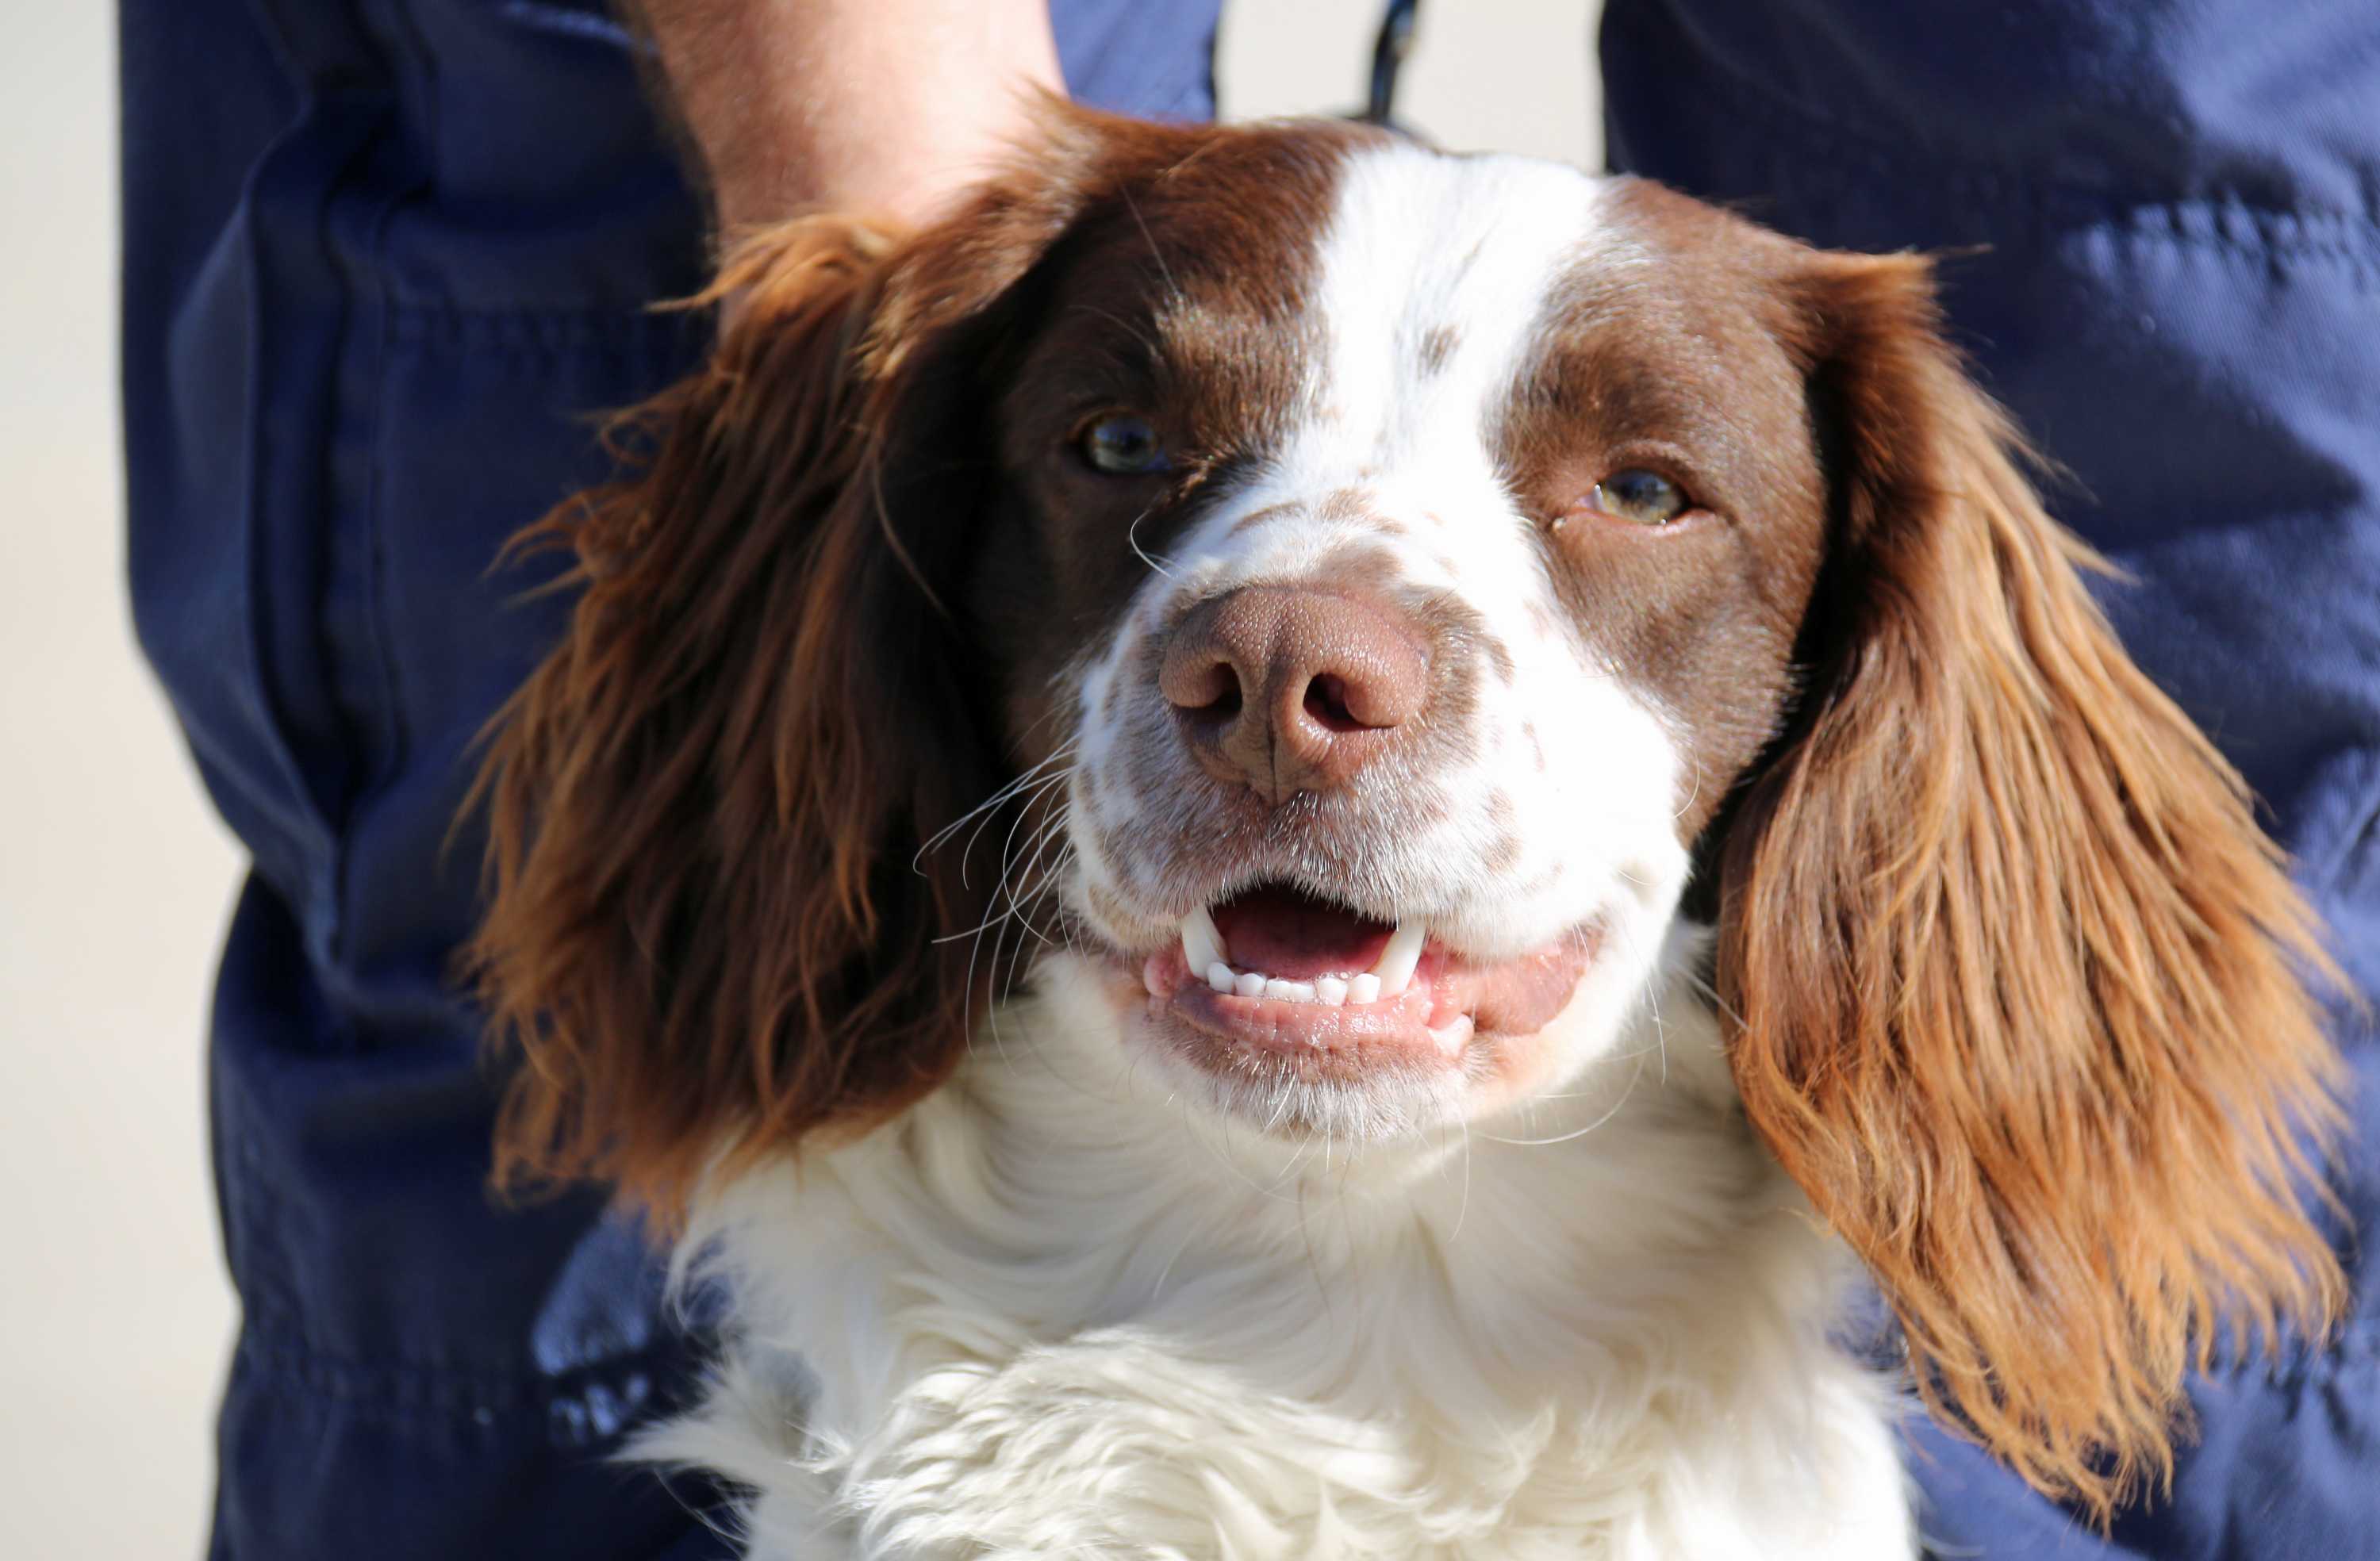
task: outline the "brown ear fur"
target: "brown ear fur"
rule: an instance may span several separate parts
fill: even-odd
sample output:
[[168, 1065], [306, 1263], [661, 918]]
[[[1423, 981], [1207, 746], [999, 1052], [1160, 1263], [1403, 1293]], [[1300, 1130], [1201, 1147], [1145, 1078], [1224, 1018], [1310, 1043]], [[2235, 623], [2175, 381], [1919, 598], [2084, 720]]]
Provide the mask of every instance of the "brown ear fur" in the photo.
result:
[[819, 1130], [864, 1129], [894, 1114], [940, 1083], [964, 1051], [969, 1012], [1005, 972], [964, 936], [985, 918], [989, 885], [966, 880], [964, 849], [920, 853], [921, 843], [999, 789], [1007, 765], [988, 725], [995, 704], [979, 650], [953, 614], [980, 528], [972, 523], [990, 456], [980, 411], [1008, 297], [1090, 201], [1196, 152], [1208, 131], [1114, 119], [1052, 100], [1038, 104], [1033, 145], [946, 223], [894, 243], [839, 218], [807, 219], [759, 233], [729, 258], [711, 293], [741, 306], [710, 366], [628, 419], [650, 456], [633, 478], [566, 504], [520, 541], [576, 548], [580, 564], [562, 584], [585, 587], [565, 640], [498, 715], [479, 789], [490, 810], [492, 902], [467, 961], [496, 1028], [526, 1056], [499, 1118], [493, 1180], [502, 1190], [577, 1179], [608, 1180], [668, 1219], [696, 1185]]
[[526, 1054], [499, 1120], [494, 1178], [501, 1188], [585, 1177], [609, 1180], [668, 1215], [705, 1171], [818, 1128], [877, 1120], [929, 1090], [956, 1059], [971, 995], [965, 944], [936, 940], [975, 924], [983, 903], [946, 861], [912, 865], [918, 841], [998, 786], [955, 632], [935, 595], [968, 530], [957, 513], [905, 532], [892, 516], [936, 510], [896, 488], [936, 479], [885, 470], [896, 425], [933, 438], [946, 431], [909, 384], [947, 321], [907, 290], [886, 241], [848, 223], [819, 218], [760, 236], [730, 260], [716, 291], [739, 293], [743, 309], [710, 366], [633, 417], [650, 457], [639, 476], [567, 504], [522, 540], [576, 547], [580, 598], [565, 639], [500, 713], [480, 786], [490, 806], [492, 901], [469, 958], [496, 1023]]
[[2046, 516], [2010, 458], [2017, 443], [2003, 416], [1969, 385], [1939, 335], [1927, 268], [1918, 260], [1818, 256], [1803, 301], [1815, 404], [1840, 442], [1836, 532], [1807, 649], [1815, 666], [1802, 728], [1749, 793], [1725, 843], [1718, 978], [1736, 1023], [1732, 1061], [1749, 1116], [1786, 1168], [1878, 1279], [1904, 1330], [1919, 1389], [2046, 1493], [2077, 1499], [2102, 1519], [2146, 1477], [2168, 1478], [2186, 1370], [2205, 1365], [2222, 1330], [2267, 1341], [2283, 1317], [2320, 1330], [2340, 1301], [2342, 1277], [2297, 1197], [2312, 1172], [2300, 1133], [2333, 1126], [2338, 1069], [2304, 984], [2331, 968], [2235, 771], [2120, 649], [2077, 575], [2098, 561]]

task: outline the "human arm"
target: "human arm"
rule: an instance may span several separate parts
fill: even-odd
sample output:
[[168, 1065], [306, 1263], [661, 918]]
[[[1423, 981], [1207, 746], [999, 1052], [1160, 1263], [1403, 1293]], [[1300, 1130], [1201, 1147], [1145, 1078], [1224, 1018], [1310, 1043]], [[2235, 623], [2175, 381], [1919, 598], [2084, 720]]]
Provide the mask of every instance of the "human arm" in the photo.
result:
[[903, 222], [929, 217], [1005, 153], [1023, 127], [1036, 91], [1063, 91], [1046, 0], [638, 0], [637, 16], [652, 41], [669, 96], [707, 171], [721, 227], [732, 229], [823, 206]]

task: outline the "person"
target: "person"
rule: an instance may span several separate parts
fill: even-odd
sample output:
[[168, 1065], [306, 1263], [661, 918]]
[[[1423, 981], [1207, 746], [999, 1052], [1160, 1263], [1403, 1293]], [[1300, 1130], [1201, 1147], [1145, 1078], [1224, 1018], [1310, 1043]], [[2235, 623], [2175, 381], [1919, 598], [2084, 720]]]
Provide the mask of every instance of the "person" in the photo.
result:
[[[212, 1021], [212, 1169], [243, 1318], [221, 1410], [214, 1558], [486, 1556], [595, 1561], [725, 1555], [715, 1492], [605, 1461], [627, 1429], [678, 1398], [701, 1358], [700, 1324], [665, 1311], [644, 1233], [593, 1190], [504, 1207], [483, 1190], [495, 1080], [448, 963], [474, 913], [479, 836], [455, 823], [482, 723], [554, 636], [565, 603], [490, 565], [505, 537], [608, 469], [590, 416], [658, 392], [705, 350], [709, 321], [647, 308], [705, 281], [708, 222], [744, 224], [821, 202], [910, 221], [941, 208], [1005, 144], [1028, 82], [1133, 114], [1207, 115], [1216, 0], [650, 0], [633, 29], [591, 0], [120, 0], [125, 235], [123, 366], [134, 616], [212, 796], [254, 858], [228, 934]], [[2365, 994], [2380, 985], [2380, 10], [2303, 0], [2042, 0], [2018, 12], [1855, 0], [1609, 0], [1601, 29], [1611, 160], [1830, 246], [1944, 249], [1952, 321], [1991, 385], [2076, 478], [2054, 505], [2131, 573], [2105, 597], [2130, 646], [2250, 776]], [[2368, 1555], [2380, 1530], [2380, 1337], [2368, 1276], [2380, 1131], [2351, 1138], [2337, 1170], [2356, 1310], [2333, 1341], [2289, 1340], [2277, 1365], [2242, 1357], [2197, 1384], [2201, 1427], [2171, 1492], [2095, 1537], [1938, 1427], [1915, 1432], [1927, 1531], [1944, 1554], [2268, 1558]], [[2370, 1019], [2340, 1006], [2360, 1125], [2380, 1130]]]
[[1943, 1555], [2280, 1559], [2380, 1555], [2380, 1042], [2350, 998], [2380, 994], [2380, 7], [2301, 0], [2040, 0], [2025, 6], [1897, 6], [1883, 0], [1608, 0], [1600, 32], [1612, 163], [1725, 202], [1820, 245], [1940, 252], [1951, 323], [1992, 390], [2071, 478], [2049, 484], [2050, 510], [2105, 551], [2124, 574], [2099, 593], [2128, 648], [2243, 771], [2321, 915], [2352, 985], [2334, 1021], [2353, 1073], [2348, 1140], [2334, 1173], [2352, 1301], [2335, 1337], [2287, 1340], [2275, 1361], [2236, 1349], [2192, 1388], [2199, 1424], [2167, 1498], [2133, 1504], [2102, 1542], [1938, 1426], [1920, 1426], [1912, 1471], [1925, 1489], [1925, 1530]]

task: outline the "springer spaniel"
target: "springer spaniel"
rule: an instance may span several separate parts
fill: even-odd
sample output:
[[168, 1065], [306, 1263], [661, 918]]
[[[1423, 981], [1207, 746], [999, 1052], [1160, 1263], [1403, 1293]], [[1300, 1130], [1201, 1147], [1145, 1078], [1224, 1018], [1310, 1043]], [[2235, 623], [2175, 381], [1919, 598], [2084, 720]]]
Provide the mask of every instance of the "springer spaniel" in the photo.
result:
[[[1909, 1557], [1918, 1527], [1898, 1454], [1900, 1383], [2047, 1493], [2098, 1514], [2168, 1472], [2192, 1363], [2335, 1307], [2340, 1276], [2296, 1194], [2314, 1172], [2337, 1076], [2306, 983], [2326, 979], [2315, 930], [2231, 769], [2115, 644], [2079, 577], [2093, 557], [2046, 517], [2013, 461], [2014, 435], [1945, 347], [1924, 261], [1816, 251], [1648, 184], [1504, 156], [1450, 156], [1343, 124], [1167, 127], [1050, 109], [1043, 145], [949, 221], [903, 238], [821, 217], [759, 235], [722, 272], [742, 309], [709, 368], [645, 410], [642, 473], [547, 522], [586, 587], [565, 639], [510, 705], [490, 758], [494, 897], [475, 964], [499, 1022], [528, 1054], [500, 1126], [499, 1180], [607, 1178], [677, 1233], [677, 1268], [721, 1283], [730, 1324], [707, 1401], [639, 1449], [735, 1482], [749, 1553], [769, 1557]], [[1896, 1315], [1907, 1370], [1888, 1376], [1829, 1335], [1855, 1262]]]

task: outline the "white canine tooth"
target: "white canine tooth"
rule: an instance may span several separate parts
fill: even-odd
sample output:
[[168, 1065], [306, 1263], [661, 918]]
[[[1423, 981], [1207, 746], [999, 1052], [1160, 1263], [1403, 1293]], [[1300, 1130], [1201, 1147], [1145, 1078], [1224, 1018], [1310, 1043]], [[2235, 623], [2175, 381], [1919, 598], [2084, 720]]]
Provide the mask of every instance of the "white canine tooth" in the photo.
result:
[[1469, 1015], [1459, 1015], [1442, 1027], [1428, 1030], [1427, 1033], [1441, 1051], [1451, 1058], [1460, 1054], [1474, 1032], [1474, 1023]]
[[1201, 906], [1181, 919], [1180, 929], [1189, 969], [1203, 972], [1228, 960], [1227, 948], [1208, 911]]
[[1209, 964], [1206, 971], [1206, 979], [1212, 989], [1219, 993], [1227, 994], [1233, 992], [1236, 986], [1236, 976], [1228, 965], [1219, 961]]
[[1322, 976], [1315, 984], [1315, 989], [1318, 999], [1323, 1005], [1334, 1007], [1342, 1006], [1346, 1002], [1349, 993], [1349, 985], [1346, 980], [1333, 976]]
[[1378, 1000], [1381, 994], [1382, 982], [1377, 974], [1366, 973], [1352, 977], [1347, 983], [1347, 1002], [1359, 1005], [1368, 1004]]
[[1269, 999], [1306, 1003], [1314, 1001], [1315, 990], [1311, 984], [1274, 978], [1267, 981], [1265, 995]]
[[1265, 995], [1268, 981], [1262, 974], [1255, 973], [1242, 973], [1235, 977], [1235, 988], [1237, 995], [1245, 998], [1257, 998]]
[[1390, 997], [1398, 996], [1406, 989], [1417, 966], [1427, 936], [1427, 924], [1420, 921], [1402, 921], [1396, 927], [1373, 972], [1378, 976], [1382, 994]]

